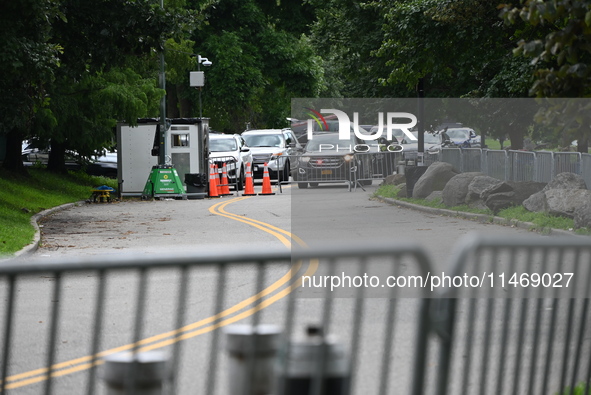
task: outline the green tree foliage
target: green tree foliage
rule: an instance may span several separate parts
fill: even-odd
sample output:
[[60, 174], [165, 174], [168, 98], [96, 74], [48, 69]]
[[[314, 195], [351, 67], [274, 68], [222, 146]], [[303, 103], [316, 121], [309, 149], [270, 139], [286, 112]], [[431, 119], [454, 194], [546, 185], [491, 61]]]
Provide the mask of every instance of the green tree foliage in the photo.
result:
[[51, 21], [62, 17], [54, 2], [43, 0], [25, 0], [16, 2], [8, 1], [0, 3], [0, 72], [0, 93], [0, 134], [6, 135], [7, 147], [4, 167], [14, 171], [24, 171], [20, 158], [21, 140], [30, 137], [30, 129], [35, 121], [36, 114], [43, 112], [49, 101], [46, 96], [47, 86], [54, 79], [54, 71], [59, 63], [58, 57], [62, 48], [58, 43], [50, 43]]
[[[511, 24], [519, 23], [524, 20], [536, 34], [521, 39], [514, 51], [516, 55], [530, 60], [535, 69], [534, 75], [535, 81], [530, 89], [531, 94], [538, 97], [587, 98], [591, 96], [591, 1], [555, 0], [551, 1], [541, 0], [534, 1], [524, 0], [519, 6], [505, 5], [502, 16]], [[557, 104], [556, 102], [544, 108], [538, 115], [539, 121], [553, 128], [556, 138], [561, 140], [563, 147], [573, 140], [577, 139], [579, 152], [588, 152], [588, 145], [591, 132], [589, 125], [591, 121], [588, 115], [590, 108], [583, 100], [566, 100]], [[555, 117], [553, 113], [572, 114], [571, 118]]]
[[377, 56], [376, 52], [382, 45], [384, 38], [382, 27], [385, 22], [382, 9], [358, 1], [334, 0], [317, 0], [313, 2], [316, 8], [317, 19], [312, 25], [311, 39], [317, 52], [322, 55], [325, 80], [321, 95], [327, 97], [386, 97], [390, 96], [403, 97], [415, 94], [414, 88], [409, 90], [404, 84], [397, 84], [384, 85], [378, 80], [388, 75], [390, 69], [384, 57]]
[[[205, 22], [191, 38], [195, 43], [194, 52], [213, 61], [213, 66], [205, 69], [206, 85], [203, 90], [203, 115], [211, 118], [211, 125], [216, 129], [234, 133], [243, 131], [247, 122], [254, 127], [280, 127], [288, 125], [285, 118], [289, 116], [291, 97], [318, 96], [323, 79], [320, 56], [316, 55], [306, 35], [306, 18], [311, 18], [308, 4], [284, 20], [287, 10], [296, 10], [303, 3], [293, 0], [283, 0], [277, 3], [259, 0], [220, 0], [204, 6]], [[197, 91], [191, 91], [192, 113], [197, 114]]]

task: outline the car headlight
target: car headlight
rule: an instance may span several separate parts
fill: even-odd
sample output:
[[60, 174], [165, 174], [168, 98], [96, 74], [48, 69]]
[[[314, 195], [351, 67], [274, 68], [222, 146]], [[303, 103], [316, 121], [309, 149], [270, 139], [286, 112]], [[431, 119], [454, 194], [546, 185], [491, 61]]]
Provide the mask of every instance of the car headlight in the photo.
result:
[[310, 161], [310, 157], [307, 157], [305, 156], [300, 158], [300, 162], [304, 163], [308, 163]]
[[279, 158], [279, 157], [283, 155], [283, 153], [279, 152], [280, 153], [276, 153], [271, 156], [271, 160], [275, 160]]
[[348, 154], [344, 156], [344, 160], [347, 162], [349, 162], [353, 160], [354, 159], [354, 155], [352, 154]]

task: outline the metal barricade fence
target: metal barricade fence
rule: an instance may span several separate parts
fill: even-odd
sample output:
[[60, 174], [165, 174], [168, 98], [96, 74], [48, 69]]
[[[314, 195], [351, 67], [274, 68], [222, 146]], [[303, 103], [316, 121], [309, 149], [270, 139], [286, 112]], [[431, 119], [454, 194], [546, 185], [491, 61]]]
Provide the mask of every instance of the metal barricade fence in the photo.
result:
[[482, 172], [481, 160], [482, 154], [482, 149], [478, 148], [463, 148], [462, 151], [462, 172]]
[[[375, 299], [362, 285], [364, 273], [382, 275], [413, 273], [423, 278], [430, 270], [426, 254], [417, 245], [326, 246], [321, 249], [268, 251], [242, 250], [235, 253], [190, 252], [153, 256], [124, 255], [55, 260], [14, 260], [0, 264], [0, 316], [3, 324], [0, 329], [0, 392], [5, 393], [17, 388], [28, 393], [77, 394], [115, 393], [156, 394], [249, 394], [260, 393], [249, 389], [276, 376], [284, 379], [275, 394], [321, 394], [322, 385], [333, 386], [335, 363], [339, 367], [343, 385], [350, 387], [353, 394], [394, 392], [421, 394], [426, 383], [424, 370], [427, 342], [428, 299], [397, 298], [398, 289], [390, 288]], [[239, 337], [234, 331], [232, 344], [226, 345], [242, 365], [240, 374], [230, 376], [228, 370], [237, 366], [222, 346], [220, 330], [232, 332], [229, 325], [245, 321], [254, 329], [254, 336]], [[274, 352], [281, 362], [276, 371], [256, 372], [259, 357], [267, 358]], [[260, 330], [262, 323], [281, 328], [283, 340], [267, 342], [265, 337], [274, 331]], [[316, 325], [315, 337], [302, 344], [294, 342], [305, 326]], [[336, 298], [335, 279], [340, 279], [345, 298]], [[306, 345], [320, 346], [320, 354], [311, 353]], [[306, 378], [309, 391], [296, 392]], [[241, 383], [240, 393], [230, 390], [236, 380]], [[151, 355], [157, 350], [164, 350], [168, 358]], [[255, 352], [264, 342], [266, 348], [261, 356]], [[314, 373], [323, 371], [328, 380], [323, 380]], [[419, 298], [426, 290], [419, 289], [414, 295]], [[144, 370], [146, 361], [153, 364], [148, 371]], [[302, 376], [302, 365], [311, 372]], [[320, 284], [332, 275], [330, 283]]]
[[[453, 271], [444, 293], [445, 298], [434, 302], [432, 313], [433, 321], [443, 343], [440, 364], [441, 371], [438, 394], [514, 394], [518, 393], [539, 394], [562, 394], [578, 385], [586, 386], [584, 391], [581, 387], [576, 393], [588, 393], [591, 388], [591, 340], [587, 335], [591, 320], [591, 314], [589, 281], [591, 272], [591, 245], [587, 238], [520, 238], [483, 235], [472, 237], [461, 244], [452, 260]], [[461, 278], [468, 279], [470, 287], [458, 286], [455, 281]]]
[[508, 176], [507, 171], [508, 167], [508, 155], [507, 151], [501, 150], [486, 150], [482, 153], [486, 155], [486, 174], [491, 177], [499, 179], [504, 181], [508, 180]]
[[[219, 178], [220, 186], [233, 187], [235, 191], [241, 190], [244, 184], [244, 169], [238, 168], [236, 158], [232, 156], [221, 156], [217, 157], [209, 157], [209, 165], [215, 165]], [[226, 168], [226, 181], [227, 182], [223, 183], [223, 175], [224, 165]]]
[[[408, 243], [336, 246], [305, 250], [242, 251], [228, 254], [196, 252], [144, 257], [125, 255], [56, 260], [14, 260], [0, 264], [0, 340], [0, 392], [16, 389], [33, 394], [73, 394], [118, 393], [134, 387], [136, 395], [201, 393], [208, 394], [354, 394], [561, 393], [566, 388], [581, 385], [591, 389], [591, 340], [586, 334], [591, 321], [588, 284], [591, 277], [591, 246], [586, 238], [503, 237], [474, 235], [463, 241], [452, 258], [449, 275], [434, 273], [422, 248]], [[154, 356], [154, 350], [164, 350], [169, 357]], [[246, 321], [248, 330], [231, 325]], [[297, 337], [308, 325], [308, 337]], [[401, 281], [415, 281], [405, 289]], [[141, 386], [133, 387], [146, 374]], [[157, 380], [163, 388], [154, 389]], [[144, 370], [146, 361], [152, 370]]]
[[541, 182], [548, 182], [554, 177], [553, 170], [554, 152], [549, 152], [539, 151], [535, 153], [536, 157], [536, 166], [535, 179], [532, 181]]
[[587, 154], [583, 153], [581, 156], [581, 170], [582, 168], [581, 174], [584, 179], [587, 186], [587, 189], [591, 189], [591, 154]]
[[508, 151], [510, 163], [512, 163], [510, 176], [509, 181], [529, 181], [533, 180], [535, 155], [533, 152], [517, 151]]
[[442, 162], [446, 162], [452, 164], [457, 171], [462, 172], [462, 149], [458, 148], [441, 148], [440, 159]]
[[554, 155], [554, 175], [556, 175], [564, 172], [568, 172], [577, 174], [581, 175], [581, 153], [577, 152], [555, 152]]

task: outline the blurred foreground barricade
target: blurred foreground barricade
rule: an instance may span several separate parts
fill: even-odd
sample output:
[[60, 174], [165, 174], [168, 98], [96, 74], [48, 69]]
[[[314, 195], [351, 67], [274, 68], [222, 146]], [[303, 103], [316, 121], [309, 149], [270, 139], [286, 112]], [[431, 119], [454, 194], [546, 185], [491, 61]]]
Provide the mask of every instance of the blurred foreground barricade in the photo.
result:
[[552, 237], [510, 238], [473, 236], [460, 243], [451, 262], [435, 271], [422, 247], [409, 243], [389, 243], [335, 245], [301, 250], [242, 251], [228, 254], [200, 251], [154, 255], [113, 255], [56, 261], [17, 259], [0, 264], [0, 393], [20, 388], [31, 394], [182, 394], [197, 393], [226, 395], [291, 394], [380, 394], [523, 393], [556, 393], [575, 386], [587, 387], [591, 372], [591, 340], [585, 334], [591, 325], [588, 284], [591, 277], [591, 244], [587, 238], [562, 238]]

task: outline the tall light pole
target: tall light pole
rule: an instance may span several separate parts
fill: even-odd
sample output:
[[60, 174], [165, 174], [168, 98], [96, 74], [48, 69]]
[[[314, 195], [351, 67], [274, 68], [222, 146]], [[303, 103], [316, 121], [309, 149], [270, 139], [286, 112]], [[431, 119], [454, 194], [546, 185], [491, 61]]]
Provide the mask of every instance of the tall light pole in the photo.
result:
[[200, 65], [202, 64], [205, 66], [211, 66], [212, 64], [213, 63], [206, 58], [200, 56], [202, 55], [197, 55], [197, 62], [198, 60], [197, 69], [198, 69], [197, 73], [199, 73], [199, 77], [201, 80], [201, 84], [199, 85], [194, 85], [198, 87], [199, 91], [199, 117], [201, 120], [202, 116], [202, 97], [201, 92], [204, 85], [204, 76], [200, 69]]
[[[165, 165], [166, 152], [165, 151], [166, 144], [165, 143], [165, 137], [167, 128], [166, 121], [166, 92], [165, 67], [164, 40], [161, 44], [160, 59], [160, 64], [159, 83], [160, 89], [164, 90], [164, 95], [161, 99], [160, 104], [160, 136], [159, 159], [159, 165]], [[161, 9], [164, 9], [164, 0], [160, 0], [160, 5]]]
[[198, 88], [199, 92], [199, 139], [203, 142], [204, 152], [201, 152], [200, 161], [201, 162], [200, 167], [202, 173], [206, 171], [208, 162], [208, 154], [209, 140], [208, 133], [205, 131], [203, 123], [202, 104], [202, 97], [201, 92], [205, 82], [204, 73], [200, 69], [201, 63], [205, 66], [211, 66], [212, 62], [198, 54], [197, 56], [197, 72], [190, 72], [190, 87]]

